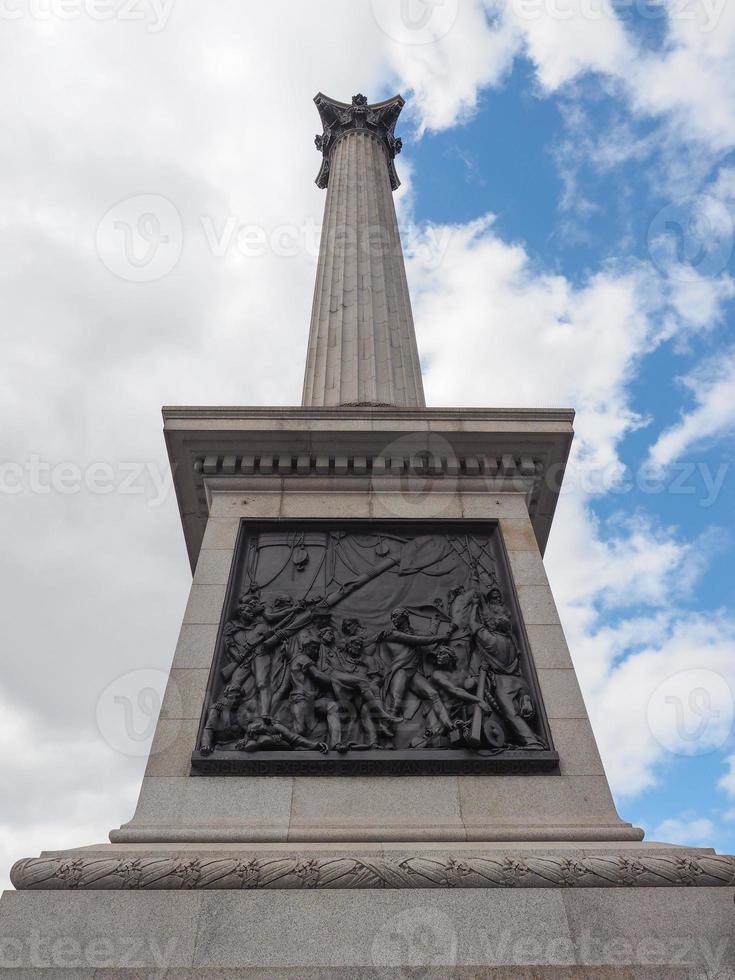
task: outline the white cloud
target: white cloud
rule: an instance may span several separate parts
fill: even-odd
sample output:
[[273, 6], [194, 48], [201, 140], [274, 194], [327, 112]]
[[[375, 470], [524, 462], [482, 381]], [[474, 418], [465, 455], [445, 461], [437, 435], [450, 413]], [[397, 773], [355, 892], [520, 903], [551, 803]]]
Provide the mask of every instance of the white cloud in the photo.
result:
[[0, 770], [0, 796], [4, 803], [0, 820], [0, 889], [9, 885], [8, 871], [15, 861], [43, 850], [57, 850], [106, 840], [108, 830], [128, 818], [134, 805], [144, 760], [124, 760], [99, 738], [99, 734], [91, 725], [77, 733], [66, 733], [58, 723], [49, 723], [41, 716], [4, 698], [0, 702], [0, 743], [4, 748], [3, 766]]
[[[688, 746], [675, 739], [676, 712], [651, 720], [649, 700], [665, 678], [697, 667], [724, 677], [725, 690], [735, 689], [735, 648], [731, 642], [732, 625], [720, 616], [706, 619], [681, 612], [681, 600], [689, 594], [716, 545], [708, 534], [696, 542], [683, 541], [677, 529], [662, 527], [626, 507], [629, 475], [623, 474], [619, 447], [626, 434], [643, 423], [630, 404], [630, 386], [643, 358], [669, 335], [712, 326], [707, 319], [696, 324], [673, 302], [680, 284], [649, 276], [640, 266], [609, 266], [578, 285], [538, 267], [520, 243], [509, 244], [496, 235], [491, 217], [463, 226], [430, 229], [433, 236], [447, 245], [440, 261], [427, 269], [418, 257], [426, 254], [428, 229], [412, 229], [409, 251], [417, 256], [409, 264], [421, 350], [427, 361], [425, 386], [430, 404], [573, 405], [577, 407], [576, 441], [547, 554], [548, 570], [612, 784], [620, 795], [634, 795], [655, 783], [660, 765]], [[589, 504], [598, 494], [615, 491], [622, 512], [604, 525], [594, 517]], [[710, 318], [719, 318], [722, 303], [716, 282], [710, 283]], [[724, 735], [716, 725], [701, 736], [716, 741]]]
[[717, 612], [706, 616], [686, 611], [685, 603], [717, 544], [713, 534], [693, 543], [683, 540], [676, 529], [659, 527], [645, 517], [616, 517], [604, 525], [594, 516], [584, 495], [574, 491], [561, 497], [545, 562], [610, 783], [618, 798], [631, 798], [656, 785], [665, 769], [680, 756], [708, 754], [725, 746], [732, 735], [735, 691], [735, 625], [725, 613]]
[[674, 844], [704, 847], [711, 846], [717, 833], [717, 827], [710, 819], [698, 817], [684, 813], [681, 817], [664, 820], [654, 829], [651, 836], [653, 840]]
[[[725, 761], [729, 771], [723, 776], [719, 782], [719, 787], [727, 793], [730, 797], [735, 798], [735, 755], [731, 755]], [[728, 819], [735, 819], [735, 810], [729, 812]]]
[[718, 5], [714, 27], [707, 31], [705, 20], [670, 17], [668, 25], [667, 43], [661, 53], [640, 59], [636, 70], [627, 79], [628, 91], [634, 106], [644, 112], [669, 114], [674, 128], [683, 141], [697, 137], [718, 153], [735, 143], [735, 12], [732, 4], [726, 2]]
[[[563, 4], [525, 4], [520, 0], [505, 5], [505, 18], [511, 18], [523, 39], [524, 50], [534, 64], [539, 81], [546, 92], [555, 92], [590, 73], [604, 76], [617, 93], [625, 94], [632, 109], [640, 115], [663, 118], [671, 135], [683, 143], [700, 141], [716, 154], [735, 144], [735, 9], [729, 3], [687, 5], [692, 19], [682, 16], [681, 4], [669, 8], [664, 43], [656, 50], [643, 48], [610, 4], [593, 5], [577, 0]], [[534, 12], [524, 16], [524, 8]]]
[[545, 90], [554, 91], [567, 84], [580, 75], [589, 72], [605, 73], [615, 77], [623, 77], [631, 70], [635, 52], [621, 22], [614, 14], [610, 6], [601, 3], [599, 17], [587, 16], [592, 5], [576, 0], [562, 4], [527, 3], [517, 0], [504, 5], [505, 17], [513, 23], [516, 30], [523, 39], [525, 52], [535, 65], [539, 81]]
[[[564, 277], [536, 268], [522, 245], [506, 243], [494, 233], [492, 216], [465, 225], [431, 232], [449, 244], [438, 267], [427, 271], [415, 262], [410, 268], [421, 352], [428, 362], [424, 381], [429, 403], [439, 404], [575, 405], [580, 411], [577, 424], [578, 454], [600, 471], [617, 462], [615, 447], [624, 434], [640, 421], [626, 400], [625, 385], [650, 341], [651, 331], [643, 300], [645, 285], [636, 272], [600, 272], [577, 289]], [[417, 230], [410, 251], [422, 252], [429, 229]]]
[[722, 355], [705, 363], [681, 380], [694, 398], [696, 407], [682, 414], [680, 421], [664, 431], [651, 448], [650, 455], [653, 464], [665, 466], [680, 458], [686, 453], [694, 450], [705, 441], [731, 433], [735, 427], [735, 350], [726, 355]]
[[712, 186], [712, 192], [715, 197], [724, 203], [731, 206], [735, 204], [735, 167], [722, 167], [718, 173], [717, 177]]
[[[416, 47], [405, 43], [389, 43], [387, 54], [392, 71], [413, 91], [418, 108], [420, 129], [444, 129], [464, 119], [476, 109], [483, 89], [500, 86], [516, 59], [524, 56], [532, 63], [542, 96], [563, 95], [573, 108], [581, 108], [591, 90], [584, 82], [594, 78], [594, 92], [605, 91], [622, 99], [635, 120], [653, 120], [658, 128], [642, 137], [626, 118], [619, 120], [592, 138], [596, 108], [592, 100], [588, 117], [583, 113], [573, 139], [577, 157], [605, 170], [626, 159], [644, 157], [657, 148], [665, 163], [649, 172], [653, 183], [683, 192], [694, 190], [723, 153], [735, 146], [735, 6], [725, 0], [707, 0], [659, 7], [664, 37], [657, 47], [646, 46], [636, 33], [624, 7], [617, 11], [612, 3], [592, 4], [579, 0], [556, 3], [551, 0], [478, 0], [459, 4], [456, 24], [434, 44]], [[561, 177], [571, 179], [569, 169], [574, 153], [566, 154]], [[402, 37], [399, 7], [394, 5], [395, 36]], [[590, 205], [574, 187], [578, 205]]]
[[[735, 688], [735, 645], [732, 620], [724, 616], [673, 616], [670, 611], [660, 616], [626, 621], [618, 627], [592, 631], [589, 636], [578, 635], [572, 624], [570, 639], [611, 785], [620, 796], [634, 796], [657, 783], [662, 767], [680, 757], [708, 754], [722, 748], [732, 735]], [[597, 670], [587, 671], [587, 657], [598, 663]]]
[[[681, 333], [709, 328], [720, 320], [724, 306], [734, 292], [729, 280], [699, 279], [694, 283], [652, 275], [648, 265], [611, 263], [578, 285], [535, 264], [522, 244], [504, 242], [494, 231], [493, 215], [459, 226], [426, 226], [409, 230], [409, 266], [421, 352], [428, 362], [424, 381], [428, 401], [437, 404], [473, 404], [574, 405], [579, 411], [576, 427], [577, 441], [573, 463], [599, 473], [609, 489], [619, 465], [617, 447], [624, 435], [645, 422], [631, 406], [627, 386], [637, 371], [641, 359], [665, 339]], [[695, 288], [700, 301], [696, 306], [686, 299]], [[443, 244], [437, 257], [436, 242]]]
[[397, 41], [389, 40], [387, 54], [393, 71], [413, 93], [412, 109], [419, 121], [419, 129], [438, 130], [448, 128], [467, 117], [476, 109], [480, 90], [485, 87], [498, 85], [511, 67], [518, 44], [518, 39], [511, 23], [503, 20], [488, 21], [482, 3], [467, 2], [447, 3], [447, 9], [456, 7], [457, 16], [451, 29], [441, 35], [435, 43], [421, 46], [404, 43], [407, 33], [402, 19], [405, 15], [400, 5], [389, 0], [380, 9], [392, 10], [386, 28]]
[[674, 4], [660, 10], [661, 17], [666, 16], [663, 41], [658, 48], [645, 47], [636, 35], [623, 7], [617, 14], [612, 3], [592, 4], [579, 0], [557, 3], [546, 0], [480, 0], [454, 5], [459, 13], [450, 31], [438, 31], [437, 43], [422, 46], [405, 43], [407, 31], [397, 4], [383, 29], [396, 40], [388, 41], [388, 56], [393, 72], [415, 91], [423, 127], [439, 129], [453, 125], [476, 107], [481, 89], [500, 84], [515, 58], [524, 54], [533, 64], [541, 90], [546, 94], [562, 91], [583, 99], [584, 90], [574, 93], [571, 88], [589, 74], [626, 99], [631, 110], [640, 116], [662, 119], [670, 138], [682, 144], [698, 142], [717, 154], [735, 144], [735, 8], [724, 0], [700, 0], [686, 5]]
[[[724, 275], [717, 277], [711, 277], [698, 274], [694, 267], [689, 265], [682, 267], [670, 266], [671, 278], [668, 283], [670, 303], [672, 308], [677, 314], [680, 324], [692, 330], [710, 329], [720, 324], [727, 304], [735, 295], [735, 285], [731, 277]], [[682, 272], [681, 278], [677, 278], [677, 272]]]

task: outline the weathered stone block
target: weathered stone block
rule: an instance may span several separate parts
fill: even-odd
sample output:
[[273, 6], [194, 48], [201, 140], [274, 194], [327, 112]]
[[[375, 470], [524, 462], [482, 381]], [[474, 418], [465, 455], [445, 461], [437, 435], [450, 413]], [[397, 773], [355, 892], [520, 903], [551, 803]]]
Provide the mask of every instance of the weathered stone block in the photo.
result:
[[518, 598], [524, 620], [527, 625], [559, 625], [558, 615], [550, 589], [546, 586], [522, 586], [517, 589]]
[[514, 582], [517, 587], [533, 585], [548, 586], [548, 581], [542, 559], [538, 551], [508, 551], [508, 557]]
[[573, 666], [569, 651], [561, 625], [536, 625], [525, 623], [526, 631], [534, 660], [537, 668], [568, 668]]
[[368, 491], [326, 492], [321, 493], [301, 492], [293, 492], [284, 495], [281, 516], [285, 518], [366, 518], [370, 516], [370, 499]]
[[592, 731], [588, 721], [579, 719], [556, 719], [550, 720], [550, 722], [555, 747], [560, 757], [560, 771], [562, 776], [596, 776], [605, 774], [604, 769]]
[[237, 535], [239, 527], [239, 518], [212, 518], [208, 520], [201, 549], [212, 550], [234, 550]]
[[205, 625], [201, 624], [184, 624], [181, 629], [174, 657], [173, 668], [204, 668], [209, 669], [213, 660], [218, 629], [218, 624]]
[[115, 841], [146, 839], [156, 841], [176, 840], [181, 841], [198, 839], [240, 841], [254, 840], [286, 841], [291, 809], [292, 781], [289, 777], [240, 778], [216, 777], [197, 778], [186, 776], [146, 776], [143, 781], [139, 802], [133, 819], [110, 836]]
[[606, 840], [612, 827], [621, 834], [616, 839], [623, 840], [629, 836], [617, 815], [606, 779], [599, 776], [548, 776], [544, 777], [504, 776], [490, 780], [482, 777], [459, 777], [460, 803], [468, 840], [497, 839], [496, 835], [500, 830], [506, 839]]
[[281, 489], [254, 493], [219, 491], [213, 494], [210, 514], [210, 518], [255, 517], [277, 517], [280, 511], [281, 499], [281, 491]]
[[485, 492], [481, 493], [461, 491], [462, 516], [467, 519], [482, 519], [495, 518], [529, 520], [525, 499], [522, 494]]
[[556, 718], [587, 719], [587, 713], [575, 672], [572, 668], [549, 668], [541, 667], [537, 672], [543, 700], [549, 719]]
[[200, 719], [210, 671], [207, 667], [199, 668], [172, 668], [169, 675], [169, 679], [159, 717], [163, 720]]
[[507, 551], [538, 551], [538, 545], [532, 525], [528, 518], [512, 517], [507, 518], [503, 516], [500, 522], [501, 530]]
[[196, 744], [196, 736], [199, 723], [199, 718], [182, 719], [159, 718], [146, 767], [146, 776], [189, 777], [191, 754]]
[[324, 835], [331, 839], [354, 840], [399, 840], [408, 831], [413, 839], [464, 839], [456, 777], [437, 776], [405, 778], [398, 783], [393, 777], [329, 778], [295, 778], [288, 840], [317, 841]]
[[205, 585], [193, 584], [190, 593], [183, 619], [184, 624], [197, 624], [208, 625], [219, 624], [222, 612], [226, 589], [224, 585]]
[[415, 493], [408, 491], [374, 489], [371, 498], [372, 517], [379, 518], [419, 519], [426, 518], [458, 518], [462, 516], [461, 505], [458, 495], [452, 492], [442, 492], [437, 486], [437, 492]]
[[194, 582], [199, 585], [226, 585], [229, 577], [232, 558], [232, 550], [226, 549], [217, 550], [201, 549], [194, 577]]

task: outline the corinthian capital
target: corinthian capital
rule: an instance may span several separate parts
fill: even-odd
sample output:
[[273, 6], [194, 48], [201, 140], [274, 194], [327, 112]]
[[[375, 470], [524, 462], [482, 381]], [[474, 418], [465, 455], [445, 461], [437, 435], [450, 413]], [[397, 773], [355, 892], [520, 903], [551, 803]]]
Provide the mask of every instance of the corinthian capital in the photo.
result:
[[327, 188], [329, 181], [331, 151], [338, 142], [349, 133], [355, 131], [366, 131], [379, 140], [385, 152], [391, 186], [394, 191], [400, 184], [394, 164], [395, 156], [401, 151], [402, 141], [394, 136], [395, 124], [406, 101], [399, 95], [377, 104], [368, 104], [367, 98], [361, 94], [353, 96], [351, 104], [339, 102], [320, 93], [314, 98], [323, 126], [323, 132], [316, 136], [315, 142], [318, 150], [323, 153], [323, 160], [316, 182], [320, 188]]

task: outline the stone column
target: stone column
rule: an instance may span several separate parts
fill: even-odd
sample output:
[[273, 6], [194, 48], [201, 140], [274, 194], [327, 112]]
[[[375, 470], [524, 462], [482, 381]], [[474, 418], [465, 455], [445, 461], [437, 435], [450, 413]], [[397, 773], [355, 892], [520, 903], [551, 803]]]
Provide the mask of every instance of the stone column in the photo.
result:
[[328, 188], [313, 306], [302, 404], [306, 406], [381, 405], [422, 408], [425, 404], [412, 313], [392, 192], [400, 185], [393, 162], [402, 145], [393, 132], [404, 101], [400, 96], [371, 106], [363, 95], [354, 96], [351, 106], [319, 95], [315, 99], [325, 131], [315, 140], [324, 157], [316, 184]]

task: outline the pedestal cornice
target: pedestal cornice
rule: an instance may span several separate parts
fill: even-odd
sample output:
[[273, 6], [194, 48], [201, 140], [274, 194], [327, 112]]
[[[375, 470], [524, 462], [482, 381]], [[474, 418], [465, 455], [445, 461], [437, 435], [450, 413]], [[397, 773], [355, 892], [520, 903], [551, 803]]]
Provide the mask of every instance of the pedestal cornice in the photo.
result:
[[163, 409], [165, 435], [191, 566], [195, 567], [205, 529], [211, 491], [282, 490], [322, 492], [393, 488], [423, 493], [486, 492], [524, 494], [541, 553], [545, 549], [573, 435], [573, 411], [565, 409], [507, 409], [316, 407], [167, 407]]

